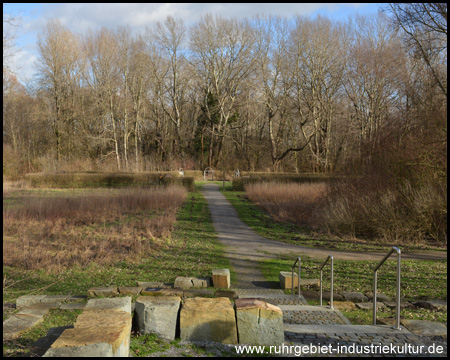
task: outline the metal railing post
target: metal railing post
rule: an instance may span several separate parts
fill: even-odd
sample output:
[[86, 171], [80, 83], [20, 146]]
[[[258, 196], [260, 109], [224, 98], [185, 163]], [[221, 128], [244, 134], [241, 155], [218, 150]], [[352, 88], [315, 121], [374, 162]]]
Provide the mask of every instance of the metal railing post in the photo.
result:
[[385, 261], [389, 258], [391, 254], [395, 251], [397, 252], [397, 278], [396, 301], [396, 324], [394, 329], [401, 330], [400, 323], [400, 288], [401, 266], [401, 250], [396, 247], [392, 247], [391, 251], [384, 257], [374, 270], [373, 305], [373, 325], [376, 325], [377, 303], [377, 272], [381, 265], [383, 265]]
[[295, 265], [297, 264], [297, 260], [299, 263], [298, 282], [298, 294], [300, 297], [300, 282], [301, 264], [301, 258], [299, 257], [298, 256], [292, 267], [291, 272], [292, 270], [291, 279], [291, 294], [294, 295], [294, 271]]
[[330, 296], [330, 308], [334, 310], [333, 301], [333, 282], [334, 264], [334, 260], [332, 255], [330, 254], [322, 265], [320, 269], [320, 306], [322, 306], [323, 292], [323, 287], [322, 283], [323, 277], [323, 269], [324, 267], [327, 263], [330, 258], [331, 260], [331, 277]]

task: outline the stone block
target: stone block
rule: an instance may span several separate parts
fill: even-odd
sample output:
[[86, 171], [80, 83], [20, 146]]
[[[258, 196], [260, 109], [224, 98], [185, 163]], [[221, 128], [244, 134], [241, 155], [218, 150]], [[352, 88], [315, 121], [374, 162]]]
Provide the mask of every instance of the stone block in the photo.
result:
[[347, 301], [351, 301], [355, 303], [366, 302], [368, 301], [368, 298], [366, 296], [359, 292], [343, 292], [345, 293], [341, 293]]
[[40, 303], [60, 303], [60, 304], [66, 301], [69, 296], [67, 295], [48, 295], [41, 299]]
[[118, 288], [116, 287], [96, 287], [89, 289], [87, 292], [87, 296], [90, 297], [112, 297], [117, 296], [119, 295]]
[[204, 278], [188, 277], [177, 277], [175, 280], [174, 284], [174, 288], [186, 289], [193, 288], [205, 288], [210, 286], [210, 278], [202, 277]]
[[[131, 316], [128, 312], [120, 310], [98, 310], [94, 311], [85, 311], [78, 317], [73, 329], [66, 329], [56, 341], [52, 344], [51, 349], [70, 348], [80, 352], [91, 350], [99, 351], [100, 352], [89, 356], [106, 356], [103, 354], [108, 354], [115, 357], [129, 357], [129, 352], [131, 325]], [[53, 350], [53, 354], [57, 353], [67, 349], [63, 350]], [[51, 351], [47, 356], [54, 356]], [[89, 347], [83, 350], [82, 347]]]
[[214, 297], [226, 297], [230, 299], [236, 299], [237, 297], [236, 292], [233, 290], [219, 290], [221, 289], [217, 290], [216, 291], [214, 295], [216, 296]]
[[141, 291], [141, 295], [146, 296], [178, 296], [182, 297], [183, 295], [183, 290], [181, 289], [161, 288], [146, 288]]
[[43, 357], [112, 357], [114, 356], [112, 348], [109, 344], [100, 343], [98, 344], [92, 344], [81, 346], [64, 347], [56, 348], [51, 348], [46, 351]]
[[46, 297], [46, 295], [25, 295], [18, 298], [17, 297], [16, 304], [17, 308], [27, 306], [33, 304], [40, 303], [42, 299]]
[[[355, 304], [357, 308], [364, 310], [368, 310], [372, 311], [373, 309], [373, 302], [360, 302], [362, 303], [357, 303]], [[385, 308], [386, 307], [384, 303], [377, 301], [377, 309]]]
[[[333, 299], [333, 307], [340, 310], [354, 310], [356, 309], [356, 305], [352, 302], [348, 301], [334, 301]], [[330, 304], [329, 302], [328, 304]]]
[[442, 337], [446, 339], [447, 337], [447, 327], [443, 324], [439, 322], [430, 321], [422, 320], [401, 320], [401, 324], [407, 328], [411, 332], [416, 335], [423, 336], [433, 337], [438, 336]]
[[[280, 288], [283, 289], [292, 289], [292, 272], [288, 272], [280, 271], [279, 278], [280, 284]], [[298, 274], [294, 273], [293, 284], [293, 288], [298, 288]]]
[[122, 295], [139, 295], [141, 292], [143, 288], [141, 287], [118, 287], [119, 293]]
[[279, 345], [284, 343], [283, 313], [279, 307], [256, 299], [237, 299], [235, 302], [237, 325], [239, 343], [257, 345]]
[[186, 297], [214, 297], [214, 290], [212, 289], [188, 289], [183, 291], [183, 296]]
[[212, 272], [212, 276], [213, 284], [214, 288], [223, 289], [229, 289], [230, 287], [230, 273], [229, 269], [213, 269]]
[[135, 310], [139, 329], [142, 334], [154, 333], [163, 338], [174, 340], [176, 335], [176, 329], [179, 307], [180, 309], [181, 298], [177, 296], [165, 296], [153, 297], [141, 296], [137, 298], [135, 305]]
[[237, 344], [237, 334], [235, 312], [229, 298], [187, 298], [182, 306], [180, 313], [180, 336], [182, 340], [195, 341], [211, 341], [229, 344]]
[[141, 281], [137, 281], [137, 285], [140, 287], [147, 288], [147, 287], [152, 288], [158, 288], [162, 287], [162, 282], [155, 282]]
[[[388, 302], [392, 301], [391, 298], [381, 293], [377, 293], [377, 302], [380, 301], [384, 303], [384, 302]], [[369, 301], [373, 301], [373, 292], [368, 292], [364, 294], [367, 296], [367, 297]]]
[[86, 305], [84, 314], [87, 310], [119, 310], [124, 311], [131, 315], [131, 297], [120, 297], [116, 298], [94, 299], [89, 300]]
[[85, 303], [69, 303], [65, 304], [61, 304], [59, 308], [62, 310], [81, 310], [85, 308], [87, 304]]
[[28, 330], [32, 327], [42, 322], [44, 317], [39, 315], [25, 314], [12, 314], [8, 319], [3, 322], [3, 339], [13, 339], [18, 337], [19, 335]]
[[[413, 306], [410, 302], [406, 301], [401, 301], [400, 303], [400, 307], [401, 309], [408, 308], [412, 308]], [[383, 302], [387, 307], [392, 309], [393, 308], [395, 309], [397, 305], [397, 303], [393, 301], [386, 301], [384, 302]]]
[[420, 301], [414, 302], [414, 305], [423, 308], [431, 310], [446, 311], [447, 311], [447, 301], [439, 300], [434, 300], [430, 301]]
[[[345, 299], [343, 295], [337, 293], [333, 293], [333, 301], [345, 301]], [[330, 300], [331, 293], [329, 292], [323, 292], [322, 296], [323, 300]], [[319, 298], [320, 300], [320, 292], [318, 292]]]
[[71, 302], [69, 303], [78, 302], [84, 302], [87, 298], [87, 296], [85, 295], [72, 295], [67, 297], [66, 302]]

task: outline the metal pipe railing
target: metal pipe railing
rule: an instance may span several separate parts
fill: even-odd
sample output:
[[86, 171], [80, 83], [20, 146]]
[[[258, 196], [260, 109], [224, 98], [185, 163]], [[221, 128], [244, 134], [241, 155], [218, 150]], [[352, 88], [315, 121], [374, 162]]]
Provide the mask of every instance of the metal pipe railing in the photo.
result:
[[301, 258], [299, 257], [298, 256], [293, 266], [292, 267], [292, 275], [291, 279], [292, 291], [292, 296], [294, 293], [294, 269], [297, 262], [299, 263], [298, 272], [298, 295], [300, 298], [300, 283], [301, 265]]
[[324, 267], [327, 263], [330, 258], [331, 260], [331, 277], [330, 296], [330, 308], [334, 310], [333, 303], [333, 279], [334, 267], [334, 263], [333, 256], [330, 254], [322, 265], [320, 269], [320, 306], [322, 306], [323, 291], [322, 290], [322, 279], [323, 269]]
[[401, 251], [398, 247], [393, 247], [390, 251], [381, 261], [374, 270], [374, 280], [373, 303], [373, 325], [376, 325], [377, 303], [377, 272], [381, 265], [383, 265], [385, 261], [389, 258], [391, 254], [395, 251], [397, 252], [397, 281], [396, 304], [396, 325], [393, 329], [401, 330], [400, 323], [400, 282], [401, 260]]

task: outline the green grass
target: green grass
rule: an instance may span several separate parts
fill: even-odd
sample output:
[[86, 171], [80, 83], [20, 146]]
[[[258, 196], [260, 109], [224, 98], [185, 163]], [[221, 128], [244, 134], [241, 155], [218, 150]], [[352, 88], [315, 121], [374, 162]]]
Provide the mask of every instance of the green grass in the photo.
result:
[[[231, 191], [231, 185], [226, 185], [225, 190], [222, 192], [225, 196], [232, 204], [236, 210], [240, 219], [244, 222], [260, 235], [267, 238], [290, 244], [307, 247], [322, 248], [339, 251], [372, 252], [386, 252], [389, 247], [385, 244], [374, 243], [373, 241], [340, 239], [325, 235], [315, 233], [307, 228], [284, 222], [276, 222], [269, 214], [253, 203], [248, 199], [243, 191]], [[424, 250], [423, 246], [415, 245], [402, 245], [402, 251]], [[446, 251], [446, 249], [433, 249], [434, 250], [442, 250]]]
[[[447, 260], [404, 260], [401, 264], [401, 299], [409, 301], [428, 300], [447, 300]], [[364, 293], [373, 291], [373, 270], [379, 261], [354, 261], [334, 260], [334, 293], [357, 291]], [[390, 297], [395, 300], [396, 292], [396, 261], [388, 260], [378, 271], [378, 291]], [[290, 271], [294, 259], [286, 257], [274, 260], [267, 260], [259, 264], [263, 274], [268, 281], [278, 281], [278, 275], [280, 271]], [[401, 317], [406, 319], [438, 321], [447, 322], [447, 313], [424, 309], [401, 309]], [[301, 264], [301, 277], [307, 279], [320, 279], [319, 269], [324, 260], [314, 260], [302, 257]], [[371, 324], [372, 318], [372, 311], [355, 310], [353, 311], [341, 311], [355, 324]], [[323, 291], [329, 291], [330, 285], [330, 267], [326, 266], [323, 272]], [[395, 310], [385, 308], [378, 311], [378, 318], [395, 316]], [[317, 305], [319, 301], [309, 301], [311, 305]]]

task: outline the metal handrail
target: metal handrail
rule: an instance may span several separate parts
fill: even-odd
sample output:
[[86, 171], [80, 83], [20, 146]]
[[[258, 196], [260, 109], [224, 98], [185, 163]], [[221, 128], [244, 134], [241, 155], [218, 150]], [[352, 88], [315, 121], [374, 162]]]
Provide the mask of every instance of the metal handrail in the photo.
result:
[[324, 267], [327, 263], [330, 258], [331, 260], [331, 277], [330, 296], [330, 308], [333, 309], [334, 309], [333, 304], [333, 282], [334, 262], [333, 257], [330, 253], [322, 265], [320, 269], [320, 306], [322, 306], [322, 294], [323, 296], [322, 287], [322, 279], [323, 269]]
[[298, 270], [299, 268], [298, 275], [298, 295], [300, 298], [300, 282], [301, 264], [301, 258], [299, 257], [298, 256], [293, 266], [292, 267], [292, 275], [291, 279], [292, 291], [292, 296], [294, 293], [294, 268], [298, 261], [299, 265]]
[[393, 329], [401, 330], [400, 323], [400, 279], [401, 257], [401, 251], [398, 247], [393, 247], [390, 251], [381, 261], [374, 270], [374, 280], [373, 303], [373, 325], [376, 325], [376, 316], [377, 310], [376, 306], [377, 302], [377, 271], [384, 262], [389, 258], [391, 254], [395, 251], [397, 252], [397, 282], [396, 305], [396, 325]]

